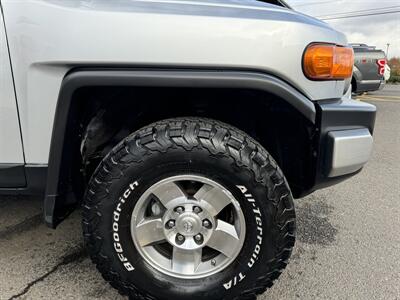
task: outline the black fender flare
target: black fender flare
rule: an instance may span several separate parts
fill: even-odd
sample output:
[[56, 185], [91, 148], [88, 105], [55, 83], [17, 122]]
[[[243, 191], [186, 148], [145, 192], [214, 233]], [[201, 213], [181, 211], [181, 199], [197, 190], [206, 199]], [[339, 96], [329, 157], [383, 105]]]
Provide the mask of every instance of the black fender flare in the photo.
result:
[[68, 137], [71, 133], [68, 124], [74, 122], [73, 109], [73, 95], [79, 88], [91, 86], [116, 86], [161, 87], [232, 88], [261, 90], [278, 96], [286, 101], [296, 109], [307, 119], [315, 124], [317, 111], [313, 102], [289, 84], [275, 76], [256, 71], [228, 70], [157, 69], [119, 69], [79, 68], [69, 72], [63, 80], [59, 94], [53, 126], [49, 157], [48, 173], [45, 196], [44, 211], [46, 224], [54, 229], [74, 208], [73, 201], [69, 201], [68, 180], [68, 169], [71, 156], [71, 149], [69, 148]]

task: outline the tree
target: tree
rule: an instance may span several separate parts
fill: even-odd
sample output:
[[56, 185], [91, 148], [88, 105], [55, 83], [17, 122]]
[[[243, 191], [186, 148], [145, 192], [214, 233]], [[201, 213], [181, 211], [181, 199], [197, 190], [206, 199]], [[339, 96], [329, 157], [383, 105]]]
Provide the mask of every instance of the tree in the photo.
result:
[[391, 76], [389, 80], [389, 82], [394, 82], [392, 83], [399, 82], [400, 82], [400, 58], [398, 57], [393, 57], [395, 58], [391, 58], [388, 62], [388, 64], [391, 69]]

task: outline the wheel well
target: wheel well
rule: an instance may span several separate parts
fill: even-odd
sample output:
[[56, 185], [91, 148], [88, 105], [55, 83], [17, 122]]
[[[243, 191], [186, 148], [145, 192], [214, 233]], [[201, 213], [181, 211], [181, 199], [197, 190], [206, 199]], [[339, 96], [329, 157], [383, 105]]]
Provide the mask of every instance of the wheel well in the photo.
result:
[[[312, 140], [314, 136], [314, 125], [288, 103], [275, 95], [262, 91], [245, 89], [201, 88], [182, 88], [96, 87], [82, 87], [74, 93], [72, 103], [79, 103], [75, 110], [77, 114], [74, 118], [75, 129], [72, 149], [76, 156], [75, 163], [70, 166], [71, 178], [77, 178], [83, 175], [82, 183], [88, 180], [99, 162], [118, 142], [131, 133], [146, 125], [159, 120], [176, 117], [191, 116], [211, 118], [230, 124], [242, 130], [257, 140], [265, 147], [278, 163], [287, 178], [295, 197], [299, 196], [313, 184], [313, 156], [314, 152]], [[74, 182], [75, 190], [83, 190], [84, 185]]]

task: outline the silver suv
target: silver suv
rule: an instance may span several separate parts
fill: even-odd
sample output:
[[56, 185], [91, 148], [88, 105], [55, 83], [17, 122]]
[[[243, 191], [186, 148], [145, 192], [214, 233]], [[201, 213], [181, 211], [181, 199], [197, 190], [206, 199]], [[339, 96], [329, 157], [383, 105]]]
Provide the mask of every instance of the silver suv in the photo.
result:
[[293, 11], [281, 1], [229, 0], [119, 0], [113, 1], [91, 0], [1, 0], [0, 27], [0, 194], [43, 195], [45, 223], [54, 228], [79, 206], [83, 209], [83, 235], [90, 256], [105, 279], [122, 293], [136, 299], [253, 299], [273, 284], [287, 264], [295, 241], [295, 215], [293, 198], [300, 198], [316, 190], [339, 182], [359, 172], [370, 156], [375, 115], [375, 106], [351, 100], [351, 79], [354, 55], [344, 36], [324, 23]]

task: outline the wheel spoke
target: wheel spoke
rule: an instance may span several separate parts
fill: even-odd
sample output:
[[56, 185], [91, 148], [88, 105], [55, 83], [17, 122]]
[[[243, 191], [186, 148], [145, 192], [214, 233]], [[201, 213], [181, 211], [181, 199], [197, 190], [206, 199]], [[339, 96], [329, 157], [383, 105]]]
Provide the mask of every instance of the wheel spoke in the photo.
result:
[[194, 198], [201, 202], [201, 204], [206, 206], [209, 212], [214, 216], [215, 216], [224, 208], [231, 203], [231, 199], [227, 193], [219, 188], [212, 187], [211, 185], [205, 184], [195, 193]]
[[226, 222], [217, 219], [217, 226], [215, 230], [206, 245], [216, 250], [228, 257], [232, 257], [239, 242], [239, 238], [236, 230], [234, 226]]
[[131, 220], [130, 224], [132, 239], [139, 254], [148, 264], [163, 274], [176, 278], [186, 279], [205, 278], [220, 272], [233, 262], [241, 250], [245, 239], [246, 227], [244, 215], [239, 204], [231, 193], [223, 186], [211, 179], [201, 176], [188, 174], [168, 177], [160, 180], [149, 187], [138, 200], [131, 215]]
[[198, 267], [201, 262], [202, 254], [202, 249], [190, 250], [185, 250], [175, 247], [173, 248], [172, 263], [172, 270], [175, 272], [188, 275], [195, 273]]
[[155, 219], [145, 220], [138, 224], [135, 230], [136, 230], [136, 234], [139, 244], [143, 247], [161, 242], [165, 239], [165, 236], [163, 232], [163, 223], [160, 217], [159, 219]]
[[182, 197], [186, 197], [185, 193], [184, 193], [178, 185], [174, 182], [169, 182], [161, 185], [154, 190], [152, 192], [167, 209], [171, 208], [171, 204], [170, 204], [172, 200]]

